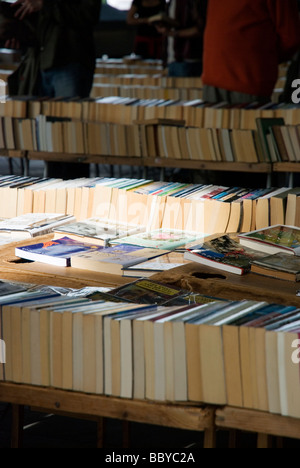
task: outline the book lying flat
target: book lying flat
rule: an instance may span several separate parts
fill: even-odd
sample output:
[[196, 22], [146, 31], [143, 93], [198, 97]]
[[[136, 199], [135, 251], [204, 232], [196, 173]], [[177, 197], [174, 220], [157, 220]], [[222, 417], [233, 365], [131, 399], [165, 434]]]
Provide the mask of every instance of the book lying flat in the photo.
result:
[[289, 254], [300, 256], [300, 228], [289, 226], [277, 225], [264, 229], [255, 231], [245, 234], [239, 234], [240, 243], [245, 246], [267, 254], [274, 254], [282, 252], [285, 252]]
[[236, 241], [228, 236], [223, 236], [204, 243], [203, 245], [196, 246], [192, 249], [188, 250], [184, 255], [185, 259], [210, 267], [229, 272], [234, 274], [243, 275], [251, 271], [251, 264], [255, 259], [262, 258], [264, 254], [242, 246]]
[[67, 235], [68, 237], [78, 241], [89, 242], [106, 247], [110, 241], [136, 234], [142, 231], [144, 227], [118, 222], [116, 222], [99, 218], [91, 218], [84, 221], [72, 223], [58, 228], [54, 230], [54, 239], [57, 239]]
[[113, 290], [109, 292], [109, 294], [120, 299], [125, 299], [126, 301], [130, 301], [134, 303], [145, 304], [153, 304], [162, 305], [166, 303], [171, 300], [183, 295], [188, 292], [171, 285], [167, 285], [147, 279], [141, 279], [129, 284]]
[[274, 278], [297, 282], [300, 281], [300, 259], [296, 256], [292, 256], [286, 253], [280, 253], [265, 257], [259, 260], [254, 261], [251, 267], [251, 272]]
[[157, 230], [141, 233], [136, 235], [130, 236], [124, 239], [114, 241], [111, 243], [119, 243], [126, 244], [124, 243], [135, 245], [151, 248], [167, 250], [171, 251], [184, 246], [199, 239], [201, 239], [206, 236], [203, 234], [178, 230], [174, 229], [157, 229]]
[[71, 259], [71, 267], [110, 274], [122, 275], [122, 269], [141, 263], [168, 253], [169, 252], [155, 249], [144, 248], [139, 246], [123, 244], [97, 250], [84, 252], [74, 255]]
[[164, 255], [152, 260], [135, 265], [124, 269], [123, 272], [123, 276], [126, 277], [142, 278], [149, 277], [157, 273], [171, 270], [185, 265], [191, 262], [184, 259], [184, 254], [177, 252], [171, 252], [171, 253]]
[[61, 214], [30, 213], [10, 219], [4, 220], [0, 222], [0, 241], [2, 235], [6, 235], [8, 234], [15, 238], [22, 238], [22, 239], [45, 235], [52, 232], [52, 230], [61, 226], [75, 221], [75, 217], [67, 215]]
[[98, 251], [102, 249], [102, 247], [96, 245], [83, 243], [65, 237], [64, 238], [53, 241], [20, 247], [15, 248], [15, 255], [20, 258], [31, 261], [45, 263], [50, 265], [68, 267], [71, 265], [71, 257], [78, 254], [85, 252]]

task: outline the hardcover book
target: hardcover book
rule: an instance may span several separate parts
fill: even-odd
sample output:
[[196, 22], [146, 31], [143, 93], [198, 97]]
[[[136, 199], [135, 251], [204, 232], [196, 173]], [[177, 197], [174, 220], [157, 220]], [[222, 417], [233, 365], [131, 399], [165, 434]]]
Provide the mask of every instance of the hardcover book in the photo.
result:
[[281, 225], [277, 225], [264, 229], [255, 231], [245, 234], [240, 234], [239, 236], [240, 242], [243, 246], [248, 247], [267, 254], [274, 254], [282, 252], [294, 255], [300, 256], [300, 228]]
[[242, 246], [236, 241], [227, 236], [223, 236], [204, 243], [203, 245], [196, 246], [192, 249], [189, 249], [185, 254], [185, 259], [200, 263], [207, 266], [239, 275], [243, 275], [251, 271], [251, 264], [254, 260], [263, 256], [263, 254], [256, 251]]

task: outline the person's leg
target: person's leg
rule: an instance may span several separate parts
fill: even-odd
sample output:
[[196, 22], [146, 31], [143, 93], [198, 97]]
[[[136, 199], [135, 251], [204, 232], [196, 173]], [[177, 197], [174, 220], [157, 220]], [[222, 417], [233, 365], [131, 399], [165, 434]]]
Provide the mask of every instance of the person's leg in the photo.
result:
[[[78, 97], [79, 98], [89, 97], [92, 86], [94, 73], [79, 64], [69, 64], [68, 66], [53, 69], [42, 72], [42, 83], [44, 96], [66, 98]], [[49, 162], [47, 168], [49, 177], [61, 178], [65, 180], [70, 179], [74, 179], [84, 177], [89, 177], [90, 173], [90, 168], [88, 164], [57, 162]]]
[[75, 64], [69, 64], [63, 67], [55, 68], [41, 72], [42, 81], [42, 88], [45, 96], [66, 98], [79, 97], [83, 98], [89, 96], [92, 87], [93, 79], [93, 72], [80, 64], [73, 63]]
[[169, 65], [169, 76], [172, 77], [186, 77], [187, 75], [187, 70], [186, 63], [184, 62], [174, 62]]
[[260, 96], [226, 90], [207, 85], [204, 85], [203, 90], [203, 100], [207, 102], [212, 103], [226, 102], [233, 105], [238, 104], [245, 104], [250, 103], [257, 102], [263, 105], [271, 101], [271, 98], [266, 96]]

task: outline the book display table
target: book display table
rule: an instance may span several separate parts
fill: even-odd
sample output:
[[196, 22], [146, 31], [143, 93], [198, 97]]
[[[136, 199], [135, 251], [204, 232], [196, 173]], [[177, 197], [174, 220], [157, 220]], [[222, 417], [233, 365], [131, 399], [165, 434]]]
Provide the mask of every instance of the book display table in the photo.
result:
[[[12, 447], [21, 447], [23, 422], [22, 415], [25, 406], [77, 418], [92, 419], [98, 423], [98, 447], [103, 447], [103, 419], [108, 418], [121, 420], [125, 423], [135, 422], [200, 432], [204, 433], [204, 448], [214, 448], [216, 443], [216, 433], [218, 429], [245, 431], [258, 434], [258, 447], [268, 447], [270, 436], [300, 439], [300, 420], [275, 415], [253, 410], [186, 403], [153, 402], [146, 400], [132, 400], [61, 390], [59, 389], [0, 382], [0, 401], [13, 404]], [[300, 307], [300, 297], [296, 296], [300, 286], [295, 283], [261, 277], [253, 274], [241, 277], [192, 263], [171, 271], [153, 276], [154, 280], [174, 285], [200, 293], [232, 300], [251, 299], [296, 306]], [[0, 259], [1, 279], [10, 281], [57, 286], [79, 289], [86, 286], [115, 287], [131, 282], [133, 279], [109, 275], [91, 273], [80, 270], [54, 267], [35, 263], [22, 263], [13, 255], [16, 244], [0, 247]], [[44, 236], [46, 242], [52, 236]], [[35, 238], [27, 243], [36, 243]]]

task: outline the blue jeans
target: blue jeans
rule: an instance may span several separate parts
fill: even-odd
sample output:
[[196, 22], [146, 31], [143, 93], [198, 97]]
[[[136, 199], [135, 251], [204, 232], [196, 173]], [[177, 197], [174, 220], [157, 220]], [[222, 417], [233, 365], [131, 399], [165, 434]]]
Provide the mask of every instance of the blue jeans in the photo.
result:
[[172, 77], [200, 77], [202, 74], [202, 62], [198, 61], [200, 62], [174, 62], [169, 65], [169, 76]]
[[45, 71], [41, 71], [41, 91], [43, 96], [47, 96], [51, 98], [57, 97], [66, 98], [70, 98], [75, 97], [84, 98], [89, 96], [92, 87], [93, 79], [93, 72], [79, 63], [73, 63], [62, 67], [54, 68]]

